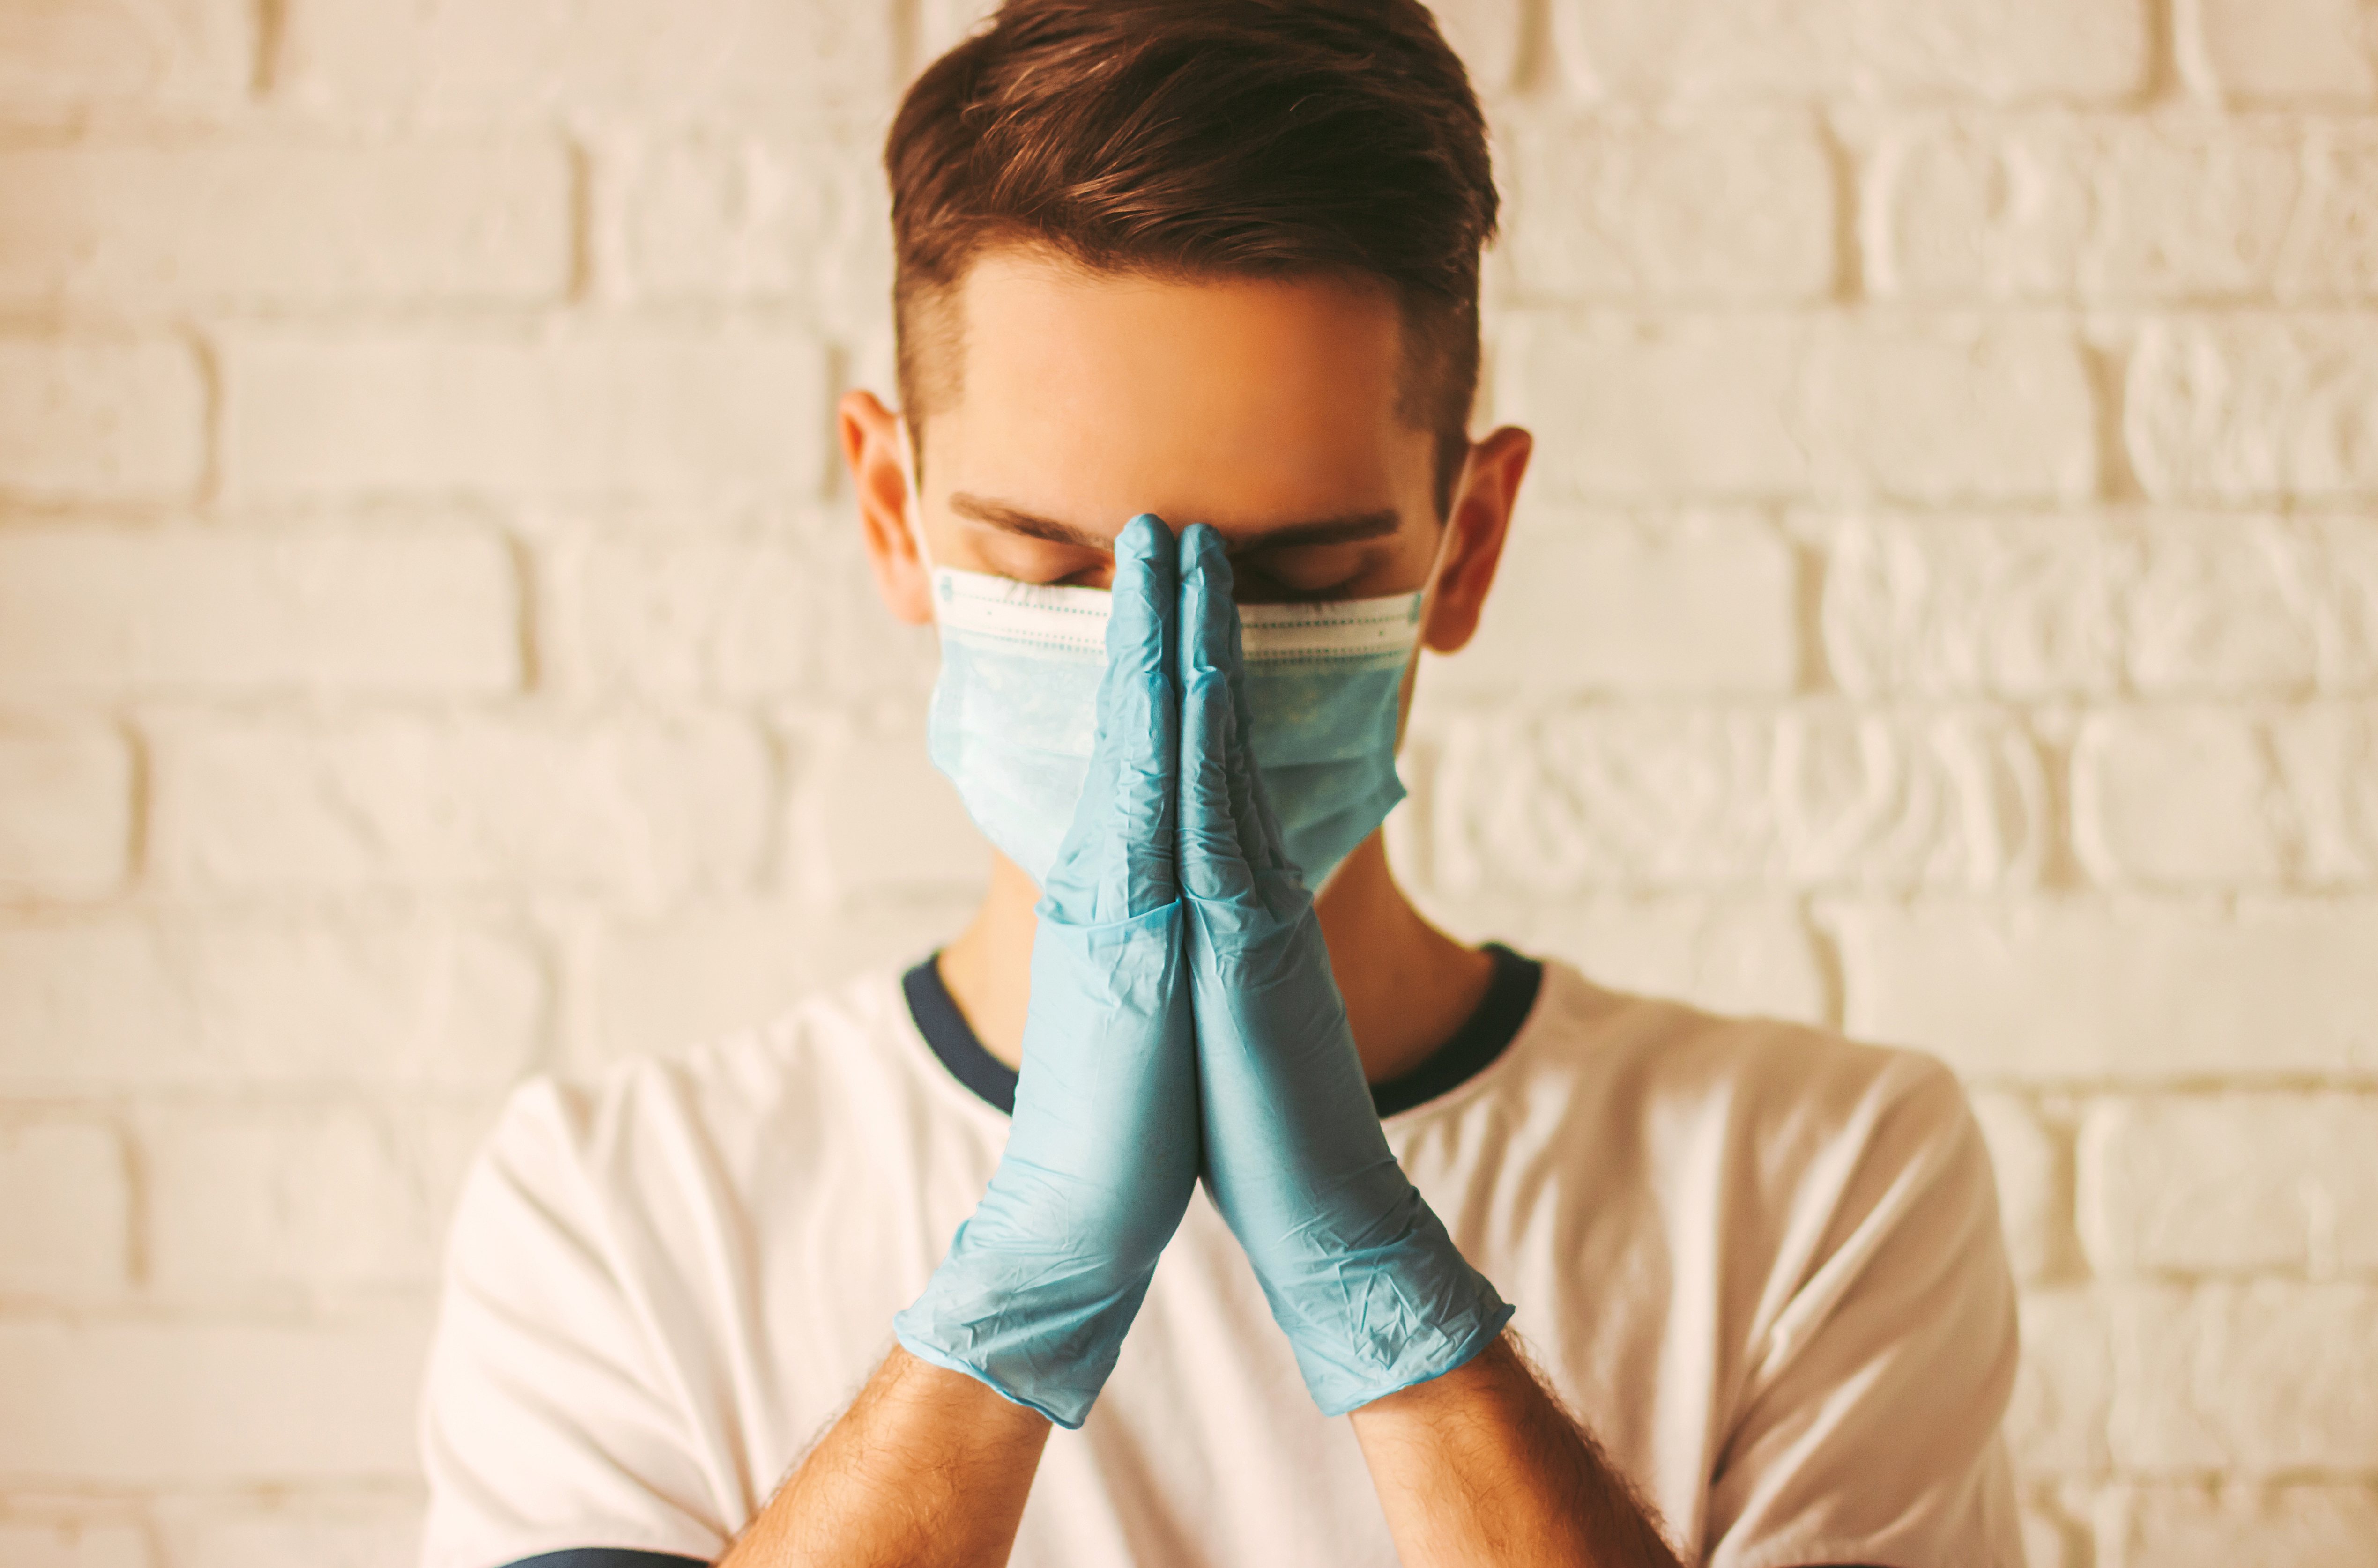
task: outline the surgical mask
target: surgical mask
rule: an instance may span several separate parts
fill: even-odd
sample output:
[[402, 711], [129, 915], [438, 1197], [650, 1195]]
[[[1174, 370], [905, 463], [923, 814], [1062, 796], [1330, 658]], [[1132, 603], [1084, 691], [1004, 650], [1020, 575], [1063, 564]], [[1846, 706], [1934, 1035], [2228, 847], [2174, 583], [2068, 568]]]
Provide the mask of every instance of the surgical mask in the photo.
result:
[[[1038, 884], [1045, 886], [1086, 782], [1095, 739], [1096, 693], [1103, 675], [1111, 595], [1102, 590], [1041, 585], [933, 565], [926, 554], [943, 654], [929, 720], [929, 751], [986, 836]], [[1317, 891], [1406, 794], [1395, 766], [1402, 678], [1417, 643], [1424, 594], [1416, 592], [1364, 600], [1240, 606], [1243, 670], [1255, 758], [1290, 857]], [[911, 528], [924, 551], [910, 460]]]

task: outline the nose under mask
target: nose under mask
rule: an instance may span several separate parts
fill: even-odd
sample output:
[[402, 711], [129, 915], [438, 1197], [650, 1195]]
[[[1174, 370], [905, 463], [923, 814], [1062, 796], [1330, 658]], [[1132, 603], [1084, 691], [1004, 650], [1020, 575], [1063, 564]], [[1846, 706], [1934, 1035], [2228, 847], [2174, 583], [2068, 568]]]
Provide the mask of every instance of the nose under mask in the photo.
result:
[[[1100, 590], [1035, 585], [943, 567], [931, 573], [943, 657], [928, 724], [931, 760], [955, 784], [971, 817], [997, 847], [1039, 883], [1045, 883], [1086, 782], [1095, 735], [1095, 695], [1102, 675], [1110, 594]], [[1277, 817], [1286, 852], [1317, 890], [1405, 795], [1394, 763], [1401, 680], [1418, 639], [1423, 594], [1414, 592], [1358, 601], [1240, 606], [1246, 692], [1252, 724], [1251, 748]]]

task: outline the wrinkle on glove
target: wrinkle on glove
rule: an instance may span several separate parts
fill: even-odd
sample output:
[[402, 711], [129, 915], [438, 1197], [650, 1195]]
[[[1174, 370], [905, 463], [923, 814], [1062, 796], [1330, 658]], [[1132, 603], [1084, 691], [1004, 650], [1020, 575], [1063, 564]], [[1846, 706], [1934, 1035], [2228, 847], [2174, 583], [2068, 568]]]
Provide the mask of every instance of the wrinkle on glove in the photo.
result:
[[1152, 517], [1137, 518], [1117, 538], [1114, 604], [1098, 702], [1099, 738], [1085, 788], [1038, 907], [1023, 1056], [1008, 1143], [983, 1198], [919, 1299], [894, 1319], [899, 1342], [916, 1357], [968, 1375], [1067, 1428], [1078, 1428], [1114, 1365], [1123, 1338], [1194, 1189], [1200, 1157], [1195, 1053], [1183, 964], [1183, 917], [1176, 869], [1178, 798], [1177, 575], [1174, 536]]
[[1309, 891], [1287, 854], [1248, 748], [1239, 621], [1220, 539], [1211, 529], [1193, 524], [1181, 537], [1181, 880], [1187, 916], [1185, 952], [1198, 1061], [1207, 1182], [1214, 1202], [1246, 1252], [1317, 1406], [1332, 1417], [1457, 1368], [1491, 1344], [1513, 1315], [1489, 1282], [1470, 1265], [1388, 1149], [1351, 1033]]

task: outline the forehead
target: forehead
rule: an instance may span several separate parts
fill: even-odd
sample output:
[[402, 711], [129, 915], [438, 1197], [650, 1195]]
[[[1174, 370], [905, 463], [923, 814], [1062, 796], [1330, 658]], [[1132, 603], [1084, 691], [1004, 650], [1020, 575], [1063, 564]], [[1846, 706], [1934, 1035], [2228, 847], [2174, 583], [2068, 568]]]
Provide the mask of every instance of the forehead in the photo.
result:
[[1386, 290], [1330, 278], [1164, 278], [1090, 271], [1042, 253], [1006, 249], [978, 260], [947, 303], [962, 363], [942, 368], [952, 389], [929, 413], [925, 434], [938, 481], [1020, 499], [1057, 516], [1121, 519], [1141, 509], [1219, 523], [1285, 515], [1327, 516], [1355, 506], [1399, 507], [1411, 483], [1426, 485], [1434, 441], [1398, 416], [1403, 330], [1395, 300]]

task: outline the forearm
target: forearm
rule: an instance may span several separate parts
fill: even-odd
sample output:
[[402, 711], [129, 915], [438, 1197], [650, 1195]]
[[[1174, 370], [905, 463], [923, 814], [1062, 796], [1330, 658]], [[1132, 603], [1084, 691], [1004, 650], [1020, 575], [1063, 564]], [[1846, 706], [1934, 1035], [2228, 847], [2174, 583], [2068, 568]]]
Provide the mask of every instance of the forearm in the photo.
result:
[[895, 1346], [857, 1398], [722, 1558], [718, 1568], [771, 1568], [777, 1564], [912, 1565], [916, 1568], [971, 1568], [1005, 1563], [1051, 1423], [972, 1378], [926, 1363]]
[[1560, 1565], [1564, 1568], [1677, 1568], [1649, 1509], [1546, 1391], [1507, 1335], [1472, 1359], [1443, 1376], [1374, 1401], [1352, 1413], [1352, 1422], [1405, 1568], [1433, 1568], [1439, 1564]]

